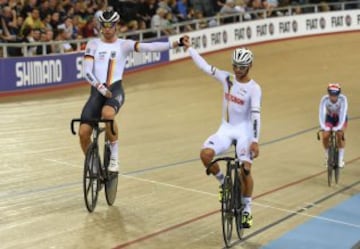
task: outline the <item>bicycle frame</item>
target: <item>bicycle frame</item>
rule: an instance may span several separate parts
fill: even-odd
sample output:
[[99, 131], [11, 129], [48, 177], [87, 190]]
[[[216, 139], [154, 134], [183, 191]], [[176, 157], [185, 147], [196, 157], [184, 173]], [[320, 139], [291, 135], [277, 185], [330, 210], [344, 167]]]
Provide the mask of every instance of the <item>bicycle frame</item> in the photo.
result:
[[[339, 173], [340, 175], [339, 168], [339, 164], [338, 159], [339, 153], [337, 133], [339, 133], [332, 130], [331, 129], [329, 138], [328, 155], [327, 168], [328, 186], [330, 187], [332, 183], [332, 176], [334, 171], [335, 184], [336, 183], [337, 184], [339, 180]], [[317, 134], [318, 140], [320, 140], [320, 136], [319, 134], [325, 130], [319, 130]], [[342, 138], [340, 139], [344, 140], [344, 136], [342, 133]]]
[[226, 247], [230, 247], [233, 228], [233, 219], [235, 216], [235, 221], [237, 234], [239, 239], [242, 239], [243, 234], [242, 217], [242, 211], [244, 207], [242, 200], [242, 190], [240, 172], [241, 174], [241, 168], [243, 165], [237, 156], [235, 151], [235, 157], [221, 157], [214, 160], [207, 166], [206, 170], [206, 174], [209, 175], [210, 173], [209, 169], [216, 163], [220, 161], [226, 161], [226, 173], [222, 190], [223, 194], [221, 202], [221, 211], [222, 223], [223, 237]]
[[89, 120], [73, 119], [71, 122], [71, 130], [74, 135], [76, 134], [74, 127], [74, 122], [85, 122], [90, 124], [93, 128], [92, 137], [92, 141], [86, 153], [84, 165], [83, 185], [84, 197], [86, 206], [89, 212], [93, 212], [96, 206], [97, 201], [98, 197], [98, 192], [102, 189], [103, 183], [105, 186], [105, 194], [108, 205], [112, 205], [114, 202], [116, 197], [118, 178], [118, 174], [114, 173], [108, 172], [107, 168], [110, 158], [110, 145], [105, 134], [105, 143], [104, 148], [103, 163], [101, 162], [100, 157], [98, 141], [100, 134], [105, 131], [105, 128], [99, 126], [99, 123], [110, 123], [111, 131], [114, 135], [116, 134], [114, 128], [113, 124], [113, 120], [99, 119], [101, 120]]

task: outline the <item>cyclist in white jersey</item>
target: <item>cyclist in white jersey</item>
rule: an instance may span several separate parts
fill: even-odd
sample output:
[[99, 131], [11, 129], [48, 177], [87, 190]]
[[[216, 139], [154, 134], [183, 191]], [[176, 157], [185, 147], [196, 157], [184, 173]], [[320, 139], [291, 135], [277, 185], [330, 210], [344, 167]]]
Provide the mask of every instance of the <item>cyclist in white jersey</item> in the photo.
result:
[[323, 131], [322, 141], [325, 152], [325, 164], [327, 167], [327, 162], [329, 142], [330, 132], [332, 130], [337, 132], [337, 140], [339, 141], [338, 146], [339, 150], [338, 163], [339, 167], [343, 168], [345, 164], [344, 159], [344, 155], [345, 141], [342, 139], [344, 135], [347, 124], [347, 114], [348, 104], [347, 99], [345, 95], [341, 94], [341, 88], [339, 83], [330, 83], [327, 88], [328, 94], [323, 96], [320, 103], [319, 110], [319, 120], [320, 126]]
[[[120, 18], [119, 14], [110, 8], [102, 13], [98, 19], [101, 27], [100, 31], [102, 35], [100, 38], [91, 39], [87, 44], [84, 57], [84, 70], [85, 78], [91, 85], [91, 94], [82, 111], [81, 119], [84, 120], [81, 124], [79, 129], [80, 143], [82, 150], [85, 154], [91, 141], [92, 126], [85, 121], [101, 118], [113, 120], [124, 102], [124, 92], [122, 86], [122, 81], [126, 60], [130, 52], [156, 52], [165, 51], [179, 46], [178, 41], [171, 44], [167, 42], [163, 42], [141, 43], [136, 41], [125, 39], [119, 39], [116, 35], [116, 25]], [[110, 131], [110, 124], [106, 125], [106, 133], [111, 143], [111, 158], [109, 167], [109, 171], [118, 172], [118, 130], [116, 122], [114, 122], [114, 127], [117, 135], [113, 135]]]
[[[213, 77], [222, 84], [224, 93], [223, 98], [222, 123], [216, 133], [210, 136], [204, 143], [200, 155], [202, 161], [205, 166], [209, 164], [213, 159], [217, 155], [224, 152], [236, 141], [236, 152], [238, 157], [244, 164], [242, 179], [245, 185], [243, 194], [245, 206], [243, 213], [243, 222], [244, 227], [249, 228], [252, 226], [251, 199], [254, 185], [252, 176], [250, 171], [253, 159], [257, 157], [259, 153], [258, 140], [259, 142], [260, 124], [261, 88], [248, 74], [253, 62], [253, 54], [249, 49], [243, 48], [239, 48], [234, 50], [232, 59], [233, 73], [220, 70], [215, 67], [210, 65], [200, 56], [196, 50], [192, 48], [188, 37], [184, 37], [185, 48], [188, 49], [191, 56], [196, 65], [206, 73]], [[224, 181], [224, 176], [218, 165], [214, 165], [211, 172], [218, 180], [222, 185]], [[220, 187], [220, 198], [222, 197], [221, 186]]]

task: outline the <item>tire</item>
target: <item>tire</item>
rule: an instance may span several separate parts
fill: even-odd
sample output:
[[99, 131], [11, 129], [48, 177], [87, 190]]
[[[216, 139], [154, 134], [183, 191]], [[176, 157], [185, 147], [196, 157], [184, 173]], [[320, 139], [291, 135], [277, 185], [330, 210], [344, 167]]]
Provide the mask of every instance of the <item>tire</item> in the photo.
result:
[[242, 241], [244, 230], [242, 224], [242, 215], [243, 207], [241, 189], [240, 178], [238, 173], [236, 169], [235, 172], [237, 172], [234, 178], [234, 188], [233, 186], [235, 209], [235, 220], [237, 235], [240, 241], [241, 239]]
[[88, 211], [93, 212], [96, 206], [98, 197], [98, 191], [100, 187], [100, 181], [98, 176], [99, 172], [99, 168], [100, 162], [99, 156], [97, 148], [95, 144], [91, 144], [89, 147], [85, 157], [83, 177], [83, 190], [85, 203]]
[[230, 247], [231, 246], [231, 242], [233, 227], [233, 220], [234, 216], [233, 209], [234, 205], [233, 200], [233, 192], [232, 194], [233, 187], [233, 183], [231, 174], [227, 174], [225, 177], [224, 183], [222, 187], [223, 195], [221, 206], [222, 227], [223, 233], [223, 237], [226, 247]]
[[118, 173], [116, 173], [108, 172], [108, 167], [110, 160], [110, 148], [108, 143], [106, 141], [104, 149], [104, 165], [106, 177], [105, 182], [105, 195], [108, 206], [112, 206], [115, 201], [117, 193], [118, 179]]

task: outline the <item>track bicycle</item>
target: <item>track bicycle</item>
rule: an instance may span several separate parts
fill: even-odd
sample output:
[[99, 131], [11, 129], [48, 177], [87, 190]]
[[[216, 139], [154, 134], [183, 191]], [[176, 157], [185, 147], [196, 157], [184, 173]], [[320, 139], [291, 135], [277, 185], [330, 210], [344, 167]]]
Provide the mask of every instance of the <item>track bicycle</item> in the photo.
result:
[[245, 229], [242, 224], [242, 212], [244, 208], [244, 204], [242, 202], [242, 194], [240, 172], [241, 174], [241, 168], [243, 165], [237, 157], [235, 148], [235, 157], [220, 157], [215, 159], [207, 166], [206, 170], [206, 174], [209, 175], [210, 173], [210, 168], [216, 163], [222, 161], [226, 162], [226, 173], [224, 181], [222, 185], [221, 216], [223, 237], [226, 247], [230, 247], [233, 229], [233, 224], [235, 223], [237, 235], [240, 240], [242, 239], [244, 230]]
[[85, 203], [88, 211], [93, 212], [96, 206], [98, 198], [98, 194], [104, 185], [105, 187], [105, 195], [108, 206], [112, 206], [116, 198], [118, 181], [118, 172], [109, 172], [108, 169], [111, 154], [110, 147], [110, 142], [105, 134], [105, 139], [103, 157], [103, 164], [101, 160], [98, 143], [100, 134], [105, 131], [105, 127], [100, 127], [99, 123], [110, 123], [112, 133], [115, 134], [113, 124], [113, 120], [100, 119], [96, 120], [91, 120], [71, 119], [71, 130], [74, 135], [76, 135], [74, 128], [74, 122], [85, 122], [93, 126], [92, 141], [87, 150], [84, 162], [83, 181], [83, 190]]
[[[329, 144], [328, 150], [327, 169], [327, 174], [328, 184], [329, 188], [332, 184], [333, 173], [334, 175], [335, 182], [337, 185], [339, 181], [340, 169], [338, 159], [339, 154], [338, 147], [338, 143], [337, 132], [332, 130], [330, 131]], [[317, 133], [317, 137], [319, 141], [320, 139], [320, 133], [324, 132], [324, 130], [320, 130]], [[344, 140], [344, 136], [342, 133], [342, 140]]]

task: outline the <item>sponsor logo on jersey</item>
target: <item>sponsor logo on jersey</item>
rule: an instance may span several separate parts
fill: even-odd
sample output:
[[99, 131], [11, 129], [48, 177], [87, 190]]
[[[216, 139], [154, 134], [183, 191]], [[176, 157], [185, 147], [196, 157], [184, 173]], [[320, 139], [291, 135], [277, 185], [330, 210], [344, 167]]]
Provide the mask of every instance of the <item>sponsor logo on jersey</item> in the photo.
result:
[[244, 100], [241, 99], [236, 96], [233, 95], [228, 93], [225, 93], [225, 99], [231, 102], [233, 102], [237, 104], [242, 105], [244, 104]]

